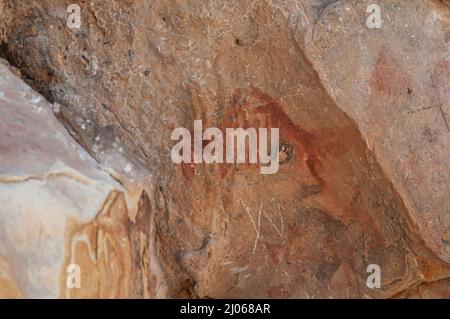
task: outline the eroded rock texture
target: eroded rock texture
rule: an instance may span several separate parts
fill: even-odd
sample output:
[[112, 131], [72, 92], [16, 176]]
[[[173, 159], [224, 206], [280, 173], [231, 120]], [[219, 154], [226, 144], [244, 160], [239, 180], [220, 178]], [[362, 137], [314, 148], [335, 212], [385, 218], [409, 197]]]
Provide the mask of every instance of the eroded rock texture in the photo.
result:
[[[149, 225], [152, 213], [151, 204], [147, 194], [143, 188], [139, 197], [136, 188], [128, 190], [121, 185], [84, 150], [71, 137], [55, 117], [47, 101], [10, 72], [5, 66], [0, 65], [0, 164], [0, 297], [108, 297], [145, 297], [156, 296], [157, 278], [152, 270], [150, 245], [152, 241], [152, 229]], [[66, 289], [67, 268], [71, 263], [81, 267], [81, 289]]]
[[[41, 266], [49, 275], [38, 282], [14, 269], [15, 264], [35, 273], [23, 259], [14, 259], [16, 240], [8, 237], [0, 246], [5, 249], [5, 278], [0, 288], [12, 295], [38, 296], [43, 290], [26, 290], [27, 284], [38, 289], [49, 286], [46, 295], [72, 297], [321, 297], [448, 297], [450, 289], [449, 150], [448, 112], [449, 100], [449, 6], [440, 1], [379, 1], [384, 25], [379, 30], [366, 27], [368, 1], [329, 1], [317, 0], [275, 1], [62, 1], [0, 0], [0, 26], [3, 56], [21, 71], [22, 78], [52, 103], [54, 112], [77, 143], [77, 151], [63, 152], [56, 146], [40, 153], [53, 159], [41, 168], [48, 184], [55, 160], [106, 187], [102, 195], [87, 195], [86, 204], [78, 199], [78, 189], [56, 197], [76, 211], [64, 214], [45, 209], [46, 201], [38, 211], [61, 219], [57, 229], [45, 238], [59, 242], [53, 264]], [[179, 127], [191, 128], [195, 119], [202, 119], [204, 127], [278, 127], [286, 155], [277, 175], [261, 175], [257, 165], [176, 165], [170, 159], [172, 129]], [[91, 285], [76, 291], [64, 289], [64, 265], [78, 258]], [[2, 112], [18, 117], [13, 94], [20, 95], [18, 80], [2, 67], [1, 80], [10, 96], [1, 97]], [[40, 157], [4, 146], [0, 155], [16, 159], [28, 175]], [[1, 145], [26, 145], [19, 127], [13, 135], [2, 115]], [[71, 29], [66, 26], [68, 4], [79, 3], [82, 12], [81, 29]], [[369, 289], [366, 284], [368, 264], [378, 264], [382, 271], [381, 289]], [[35, 203], [4, 182], [9, 188], [0, 194], [12, 204]], [[101, 177], [89, 177], [73, 162], [83, 151], [89, 168]], [[38, 117], [48, 131], [58, 124], [49, 111]], [[2, 175], [15, 176], [15, 166], [1, 162]], [[26, 214], [16, 227], [30, 226]], [[28, 248], [31, 254], [42, 254], [41, 246]], [[50, 131], [43, 140], [53, 147]], [[1, 208], [2, 220], [12, 213]], [[97, 205], [89, 206], [87, 200], [95, 200]], [[33, 96], [22, 104], [33, 104]], [[74, 143], [65, 132], [66, 143]]]
[[450, 142], [450, 86], [450, 7], [439, 1], [431, 2], [415, 1], [410, 2], [384, 1], [381, 7], [383, 13], [383, 26], [375, 33], [359, 23], [364, 17], [364, 10], [369, 2], [359, 1], [353, 4], [344, 1], [336, 3], [323, 12], [313, 31], [308, 47], [308, 54], [315, 63], [329, 92], [341, 108], [356, 121], [369, 147], [374, 153], [404, 201], [414, 222], [427, 245], [443, 260], [450, 263], [450, 246], [448, 241], [450, 234], [450, 153], [448, 149]]

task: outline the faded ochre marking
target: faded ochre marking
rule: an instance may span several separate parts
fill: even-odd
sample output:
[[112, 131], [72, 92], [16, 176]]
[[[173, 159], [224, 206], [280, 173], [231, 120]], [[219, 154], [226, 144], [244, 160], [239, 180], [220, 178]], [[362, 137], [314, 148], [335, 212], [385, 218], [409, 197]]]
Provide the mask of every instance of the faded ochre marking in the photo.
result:
[[87, 234], [77, 234], [73, 236], [71, 243], [71, 263], [76, 263], [74, 259], [75, 259], [75, 253], [76, 247], [78, 243], [85, 243], [87, 246], [88, 250], [88, 254], [91, 261], [96, 264], [97, 263], [97, 259], [95, 255], [95, 253], [92, 247], [91, 242], [88, 237]]

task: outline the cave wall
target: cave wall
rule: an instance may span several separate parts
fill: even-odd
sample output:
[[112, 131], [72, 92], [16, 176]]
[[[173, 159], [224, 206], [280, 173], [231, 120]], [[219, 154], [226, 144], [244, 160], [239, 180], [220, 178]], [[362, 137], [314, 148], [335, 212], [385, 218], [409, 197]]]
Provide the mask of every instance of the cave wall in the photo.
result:
[[[0, 0], [0, 35], [2, 55], [25, 82], [40, 93], [45, 113], [40, 122], [59, 120], [58, 130], [66, 129], [65, 138], [99, 166], [111, 185], [102, 196], [91, 196], [104, 206], [90, 209], [90, 216], [75, 226], [58, 212], [52, 213], [31, 198], [23, 199], [20, 190], [1, 191], [5, 199], [16, 198], [11, 203], [26, 202], [38, 212], [59, 215], [58, 252], [52, 267], [60, 271], [42, 282], [53, 287], [48, 296], [79, 297], [210, 297], [373, 298], [449, 295], [449, 179], [448, 124], [449, 6], [442, 1], [379, 1], [383, 19], [381, 29], [368, 29], [366, 25], [368, 1], [159, 1], [24, 1]], [[204, 127], [279, 127], [281, 144], [291, 153], [275, 175], [261, 175], [258, 166], [221, 164], [207, 165], [174, 164], [170, 159], [171, 133], [176, 127], [192, 128], [195, 119], [202, 119]], [[22, 161], [27, 170], [43, 157], [53, 153], [53, 160], [66, 159], [68, 169], [78, 169], [70, 160], [77, 154], [50, 149], [34, 157], [9, 146], [1, 156]], [[2, 112], [12, 113], [25, 84], [1, 67], [2, 91], [11, 92], [7, 100], [2, 97]], [[79, 259], [91, 285], [74, 291], [64, 289], [65, 267], [72, 258]], [[81, 28], [73, 29], [66, 27], [67, 6], [73, 2], [81, 6]], [[381, 289], [369, 289], [366, 284], [368, 264], [378, 264], [382, 270]], [[18, 291], [10, 295], [38, 296], [22, 287], [31, 279], [8, 279], [5, 291]], [[11, 133], [5, 116], [1, 142], [28, 145], [28, 137]], [[4, 254], [8, 270], [25, 261]], [[8, 237], [0, 246], [13, 253], [16, 240]], [[17, 176], [3, 160], [0, 166], [5, 175]], [[89, 238], [90, 245], [73, 244], [74, 238]], [[2, 218], [8, 219], [10, 208], [1, 208]], [[53, 169], [51, 161], [42, 169], [48, 175]], [[32, 254], [41, 253], [42, 247], [33, 247]], [[35, 97], [19, 102], [30, 105]], [[20, 276], [10, 269], [8, 277]], [[27, 224], [28, 216], [17, 225]]]

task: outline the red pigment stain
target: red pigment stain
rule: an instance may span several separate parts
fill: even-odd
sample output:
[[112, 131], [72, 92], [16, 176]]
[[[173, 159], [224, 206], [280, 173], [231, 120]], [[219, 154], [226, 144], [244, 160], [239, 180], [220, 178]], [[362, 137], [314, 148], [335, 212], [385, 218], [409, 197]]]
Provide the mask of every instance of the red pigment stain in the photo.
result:
[[[279, 128], [280, 140], [293, 145], [298, 157], [303, 160], [310, 171], [311, 174], [322, 186], [326, 181], [320, 176], [318, 167], [321, 165], [319, 159], [327, 154], [320, 153], [318, 140], [316, 136], [297, 125], [288, 117], [283, 108], [277, 101], [257, 88], [252, 88], [248, 96], [243, 96], [243, 89], [236, 89], [231, 99], [229, 112], [224, 113], [221, 121], [218, 126], [225, 135], [226, 128], [241, 128], [246, 129], [251, 127], [256, 129], [261, 128], [267, 128], [269, 132], [271, 128]], [[232, 169], [233, 164], [227, 163], [215, 164], [221, 179], [225, 178]], [[189, 181], [193, 176], [193, 166], [185, 163], [182, 168], [184, 178]], [[240, 169], [250, 169], [259, 170], [259, 164], [244, 163], [238, 165]], [[226, 144], [224, 140], [224, 158], [226, 153]], [[337, 134], [335, 132], [329, 132], [331, 137]], [[207, 145], [210, 141], [203, 141], [203, 146]], [[205, 165], [203, 164], [194, 164], [197, 165]]]
[[407, 82], [405, 78], [399, 70], [394, 62], [385, 52], [380, 52], [377, 62], [372, 71], [370, 82], [370, 86], [373, 90], [373, 94], [381, 94], [389, 96], [392, 95], [397, 91], [401, 91], [405, 87], [407, 87]]
[[256, 107], [256, 112], [267, 115], [270, 127], [276, 127], [280, 129], [280, 138], [293, 144], [296, 149], [300, 144], [305, 151], [306, 163], [311, 173], [321, 185], [325, 183], [324, 179], [319, 176], [316, 165], [319, 164], [317, 151], [313, 145], [317, 143], [317, 141], [314, 135], [295, 124], [291, 120], [284, 111], [281, 105], [266, 94], [255, 88], [254, 87], [252, 94], [255, 97], [266, 103]]

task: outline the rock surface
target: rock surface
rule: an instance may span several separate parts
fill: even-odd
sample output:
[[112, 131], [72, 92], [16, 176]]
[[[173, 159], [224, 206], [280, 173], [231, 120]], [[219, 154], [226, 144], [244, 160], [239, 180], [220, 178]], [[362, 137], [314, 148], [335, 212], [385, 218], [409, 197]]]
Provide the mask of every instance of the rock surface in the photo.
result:
[[[103, 297], [323, 297], [448, 297], [450, 271], [449, 122], [449, 6], [440, 1], [379, 1], [383, 22], [381, 29], [368, 29], [366, 25], [368, 1], [305, 0], [289, 1], [79, 1], [82, 15], [80, 30], [66, 27], [68, 2], [0, 0], [0, 37], [4, 56], [21, 71], [24, 80], [53, 103], [54, 112], [79, 145], [74, 144], [49, 112], [30, 115], [30, 121], [39, 123], [47, 136], [41, 137], [44, 148], [39, 153], [25, 142], [40, 138], [33, 125], [25, 136], [10, 130], [11, 120], [0, 119], [2, 155], [10, 160], [0, 165], [3, 176], [40, 176], [46, 185], [34, 185], [39, 181], [3, 182], [0, 197], [7, 198], [12, 211], [0, 209], [0, 219], [14, 218], [14, 227], [50, 227], [47, 246], [33, 246], [19, 254], [19, 239], [7, 237], [0, 245], [0, 291], [11, 296], [24, 296]], [[170, 160], [171, 131], [179, 126], [191, 129], [195, 119], [202, 119], [205, 127], [279, 127], [281, 141], [291, 152], [276, 175], [260, 175], [258, 167], [250, 165], [176, 165]], [[2, 67], [1, 80], [9, 97], [0, 101], [3, 112], [20, 119], [18, 104], [31, 106], [34, 97], [20, 97], [22, 84]], [[82, 261], [82, 269], [93, 269], [85, 280], [93, 284], [80, 290], [64, 290], [64, 267], [74, 258]], [[382, 271], [381, 289], [369, 289], [366, 284], [368, 264], [378, 264]], [[32, 270], [28, 256], [43, 253], [52, 254], [53, 261], [40, 265], [42, 271]], [[76, 150], [64, 151], [52, 138], [55, 127]], [[82, 186], [71, 177], [52, 174], [69, 169], [93, 182]], [[26, 202], [31, 205], [30, 216], [12, 212]], [[93, 259], [86, 245], [71, 244], [91, 237], [90, 244], [97, 253]], [[24, 199], [24, 193], [39, 195], [38, 191], [51, 198]], [[45, 208], [56, 195], [55, 211]], [[54, 215], [58, 216], [54, 229], [47, 220]], [[59, 187], [68, 188], [67, 192], [51, 193]], [[33, 217], [42, 223], [29, 226]], [[40, 232], [33, 228], [24, 235]]]
[[381, 8], [383, 23], [381, 29], [371, 30], [359, 22], [364, 19], [365, 9], [371, 1], [343, 2], [328, 6], [315, 26], [306, 51], [321, 75], [328, 92], [342, 109], [356, 121], [369, 147], [401, 196], [421, 236], [429, 247], [443, 260], [450, 263], [450, 153], [449, 149], [450, 141], [450, 6], [430, 1], [382, 1]]
[[[144, 190], [139, 198], [135, 196], [135, 191], [129, 192], [102, 168], [97, 163], [90, 155], [75, 142], [55, 117], [48, 102], [11, 73], [5, 66], [0, 65], [0, 203], [0, 297], [46, 298], [51, 297], [145, 297], [156, 296], [157, 279], [152, 272], [150, 246], [152, 233], [149, 224], [151, 217], [151, 204]], [[67, 289], [66, 282], [69, 274], [65, 272], [72, 263], [81, 267], [81, 289]], [[132, 213], [133, 204], [136, 212]]]

